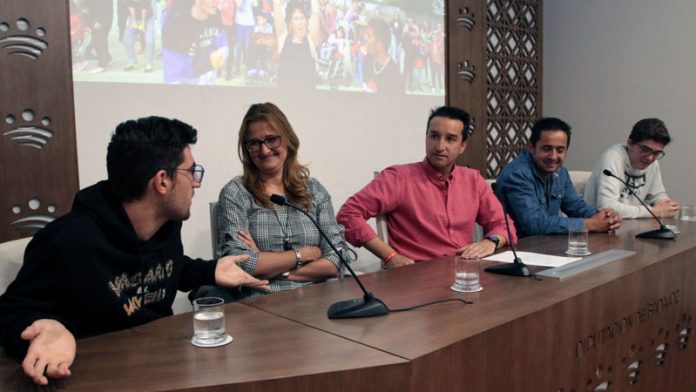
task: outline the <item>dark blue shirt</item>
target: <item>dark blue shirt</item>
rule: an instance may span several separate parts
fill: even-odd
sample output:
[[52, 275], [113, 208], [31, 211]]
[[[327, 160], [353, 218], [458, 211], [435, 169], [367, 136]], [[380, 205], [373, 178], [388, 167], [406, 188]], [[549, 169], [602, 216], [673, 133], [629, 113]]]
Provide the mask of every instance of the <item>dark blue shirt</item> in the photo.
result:
[[[596, 209], [588, 204], [577, 194], [566, 168], [562, 166], [555, 172], [549, 175], [540, 172], [535, 165], [530, 153], [525, 151], [513, 161], [506, 165], [496, 180], [496, 192], [507, 211], [513, 219], [520, 237], [541, 234], [562, 234], [567, 233], [569, 228], [584, 228], [583, 218], [588, 218], [597, 213]], [[567, 217], [561, 216], [560, 212], [564, 213]]]

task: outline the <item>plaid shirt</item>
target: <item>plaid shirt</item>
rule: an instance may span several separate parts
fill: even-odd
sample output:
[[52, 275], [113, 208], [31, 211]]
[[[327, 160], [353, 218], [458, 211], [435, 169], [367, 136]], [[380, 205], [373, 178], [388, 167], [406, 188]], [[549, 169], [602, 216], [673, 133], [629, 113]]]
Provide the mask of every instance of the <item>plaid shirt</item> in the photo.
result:
[[[322, 257], [330, 261], [343, 273], [338, 256], [321, 236], [314, 224], [302, 213], [286, 206], [280, 207], [274, 206], [274, 210], [267, 209], [257, 204], [252, 195], [244, 186], [242, 176], [237, 176], [220, 191], [218, 206], [218, 235], [221, 255], [249, 255], [250, 259], [239, 266], [251, 275], [255, 275], [259, 254], [236, 237], [241, 230], [249, 231], [259, 249], [265, 252], [284, 252], [284, 242], [287, 237], [290, 247], [297, 248], [304, 246], [318, 246], [322, 252]], [[337, 224], [330, 196], [324, 187], [315, 178], [310, 178], [309, 187], [312, 203], [309, 213], [318, 223], [327, 236], [338, 250], [344, 252], [346, 247], [343, 226]], [[279, 277], [270, 279], [270, 293], [306, 286], [313, 282], [293, 282]], [[263, 295], [259, 291], [243, 288], [239, 290], [238, 299]]]

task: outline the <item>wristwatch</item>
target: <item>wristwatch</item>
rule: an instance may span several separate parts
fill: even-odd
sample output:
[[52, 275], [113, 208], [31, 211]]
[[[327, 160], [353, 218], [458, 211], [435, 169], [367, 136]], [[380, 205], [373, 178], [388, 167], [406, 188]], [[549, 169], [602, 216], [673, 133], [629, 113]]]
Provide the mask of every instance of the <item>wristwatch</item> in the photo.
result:
[[485, 239], [490, 241], [494, 243], [496, 251], [498, 249], [500, 242], [499, 238], [495, 236], [489, 236], [485, 238]]
[[298, 269], [302, 267], [303, 265], [302, 256], [299, 249], [297, 248], [293, 248], [295, 255], [296, 260], [296, 264], [295, 269]]

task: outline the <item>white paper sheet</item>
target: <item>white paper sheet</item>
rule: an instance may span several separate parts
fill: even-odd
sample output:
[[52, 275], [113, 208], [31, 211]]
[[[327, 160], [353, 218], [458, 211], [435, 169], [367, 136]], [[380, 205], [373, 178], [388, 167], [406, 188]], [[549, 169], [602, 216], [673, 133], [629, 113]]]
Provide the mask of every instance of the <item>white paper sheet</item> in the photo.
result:
[[[548, 267], [558, 267], [583, 258], [581, 257], [567, 257], [528, 252], [518, 251], [517, 255], [524, 263], [528, 265]], [[514, 256], [512, 251], [507, 251], [502, 253], [493, 255], [485, 258], [483, 260], [511, 263], [514, 261]]]

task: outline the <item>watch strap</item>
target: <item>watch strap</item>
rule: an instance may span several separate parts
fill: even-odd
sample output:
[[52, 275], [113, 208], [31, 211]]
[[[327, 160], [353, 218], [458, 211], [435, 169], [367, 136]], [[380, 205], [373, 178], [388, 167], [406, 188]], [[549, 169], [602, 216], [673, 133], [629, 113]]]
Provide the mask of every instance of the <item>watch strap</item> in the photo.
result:
[[496, 251], [499, 248], [500, 242], [499, 238], [494, 236], [488, 236], [484, 238], [494, 243]]

